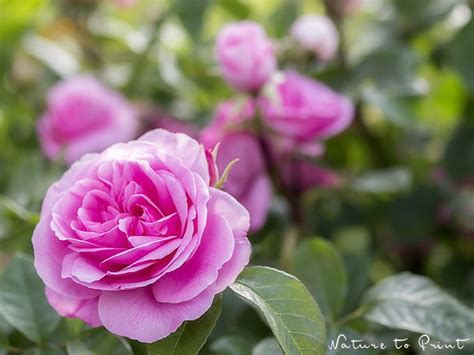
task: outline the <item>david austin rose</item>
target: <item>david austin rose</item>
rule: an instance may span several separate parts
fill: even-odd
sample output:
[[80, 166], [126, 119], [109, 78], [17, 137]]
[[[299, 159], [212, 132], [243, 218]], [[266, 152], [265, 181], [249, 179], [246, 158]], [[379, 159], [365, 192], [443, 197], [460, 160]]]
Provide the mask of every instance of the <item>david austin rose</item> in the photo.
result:
[[249, 213], [229, 194], [210, 186], [208, 167], [204, 149], [199, 143], [187, 136], [158, 129], [146, 134], [136, 141], [113, 145], [102, 153], [88, 154], [72, 165], [60, 180], [50, 187], [43, 202], [40, 221], [34, 232], [33, 241], [36, 270], [46, 285], [46, 294], [50, 304], [63, 316], [80, 318], [92, 326], [103, 326], [113, 333], [144, 342], [154, 342], [174, 332], [184, 321], [197, 319], [209, 309], [215, 295], [221, 292], [233, 281], [249, 261], [250, 247], [247, 237]]
[[298, 18], [292, 26], [291, 31], [292, 37], [305, 49], [314, 53], [321, 61], [327, 61], [333, 58], [337, 52], [339, 41], [339, 35], [335, 26], [331, 20], [325, 16], [314, 14], [307, 14]]
[[267, 37], [263, 28], [254, 22], [246, 21], [226, 25], [218, 35], [216, 43], [215, 53], [221, 72], [228, 83], [236, 89], [246, 91], [253, 91], [259, 89], [267, 80], [276, 69], [276, 60], [271, 42]]
[[270, 127], [288, 139], [292, 139], [296, 142], [302, 143], [314, 140], [319, 140], [333, 136], [341, 132], [349, 126], [352, 121], [354, 113], [353, 105], [350, 99], [335, 92], [323, 84], [292, 71], [288, 71], [280, 75], [276, 75], [273, 84], [272, 96], [260, 95], [259, 104], [263, 118]]
[[240, 104], [233, 101], [224, 102], [218, 106], [214, 120], [201, 132], [201, 140], [208, 149], [214, 148], [219, 143], [217, 162], [218, 171], [222, 172], [230, 162], [238, 158], [238, 161], [232, 168], [223, 188], [232, 195], [247, 208], [250, 214], [251, 231], [255, 232], [262, 228], [266, 220], [271, 203], [272, 195], [272, 187], [270, 179], [266, 172], [265, 162], [257, 138], [249, 132], [246, 126], [255, 114], [255, 104], [250, 100]]
[[46, 156], [51, 159], [57, 159], [61, 157], [70, 164], [81, 157], [84, 153], [99, 152], [116, 142], [121, 142], [136, 138], [138, 126], [138, 118], [136, 113], [129, 103], [118, 93], [108, 88], [92, 77], [86, 76], [80, 76], [58, 83], [49, 90], [47, 100], [47, 110], [38, 122], [38, 133], [41, 147]]

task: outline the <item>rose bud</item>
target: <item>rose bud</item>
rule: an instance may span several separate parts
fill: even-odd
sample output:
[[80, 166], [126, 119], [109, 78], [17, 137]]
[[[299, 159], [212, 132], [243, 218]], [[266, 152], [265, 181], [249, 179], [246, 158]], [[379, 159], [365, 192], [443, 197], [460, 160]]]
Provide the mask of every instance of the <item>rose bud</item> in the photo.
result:
[[259, 89], [263, 85], [276, 69], [276, 60], [271, 42], [267, 37], [263, 28], [254, 22], [246, 21], [228, 24], [219, 32], [216, 42], [215, 54], [222, 74], [227, 82], [233, 87], [238, 90], [247, 91], [254, 91]]
[[53, 159], [63, 158], [69, 165], [86, 153], [99, 152], [115, 143], [126, 141], [135, 138], [138, 128], [138, 117], [132, 106], [118, 93], [108, 88], [92, 77], [85, 76], [73, 78], [57, 84], [49, 90], [47, 98], [47, 108], [37, 125], [40, 144], [43, 151], [48, 158]]
[[259, 105], [264, 120], [272, 129], [288, 139], [292, 139], [296, 142], [301, 143], [327, 138], [339, 134], [349, 126], [354, 116], [354, 108], [350, 99], [335, 92], [323, 84], [292, 71], [287, 71], [280, 77], [276, 76], [271, 88], [272, 95], [260, 95], [259, 100]]
[[339, 41], [339, 34], [333, 22], [327, 17], [315, 14], [308, 14], [298, 18], [292, 26], [291, 31], [292, 37], [306, 50], [312, 52], [322, 61], [327, 61], [333, 58], [337, 52]]

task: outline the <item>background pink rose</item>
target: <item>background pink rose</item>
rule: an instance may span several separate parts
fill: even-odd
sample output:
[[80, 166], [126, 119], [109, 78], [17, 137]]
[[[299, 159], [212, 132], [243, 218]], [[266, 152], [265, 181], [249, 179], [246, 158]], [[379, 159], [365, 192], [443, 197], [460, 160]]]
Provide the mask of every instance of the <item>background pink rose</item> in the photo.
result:
[[227, 25], [222, 29], [218, 35], [216, 43], [215, 53], [221, 72], [230, 85], [239, 90], [244, 90], [251, 91], [259, 89], [267, 80], [276, 69], [276, 62], [271, 41], [267, 37], [263, 28], [256, 23], [248, 21], [243, 21]]
[[214, 119], [201, 133], [201, 140], [209, 149], [220, 143], [217, 164], [220, 173], [222, 173], [228, 164], [235, 159], [240, 160], [233, 165], [223, 189], [232, 195], [248, 209], [251, 219], [251, 231], [258, 231], [265, 223], [272, 200], [272, 189], [270, 179], [266, 172], [265, 163], [258, 140], [245, 126], [255, 116], [255, 108], [253, 102], [249, 100], [243, 103], [228, 101], [219, 105]]
[[282, 135], [300, 142], [323, 139], [333, 136], [341, 132], [349, 126], [353, 118], [354, 110], [352, 102], [346, 97], [335, 92], [323, 84], [292, 71], [286, 71], [281, 81], [275, 82], [275, 93], [272, 97], [261, 95], [259, 99], [259, 104], [263, 118], [269, 126]]
[[79, 318], [94, 326], [104, 325], [111, 332], [144, 342], [156, 341], [172, 333], [185, 321], [199, 318], [210, 307], [214, 297], [232, 283], [249, 260], [250, 246], [247, 237], [249, 213], [229, 194], [209, 186], [208, 166], [203, 147], [189, 136], [156, 130], [146, 134], [137, 141], [114, 145], [100, 154], [89, 154], [74, 164], [48, 191], [43, 204], [40, 221], [34, 232], [33, 239], [36, 269], [45, 284], [48, 301], [61, 315]]
[[328, 17], [316, 14], [307, 14], [298, 18], [292, 26], [291, 31], [292, 37], [305, 49], [314, 53], [321, 61], [327, 61], [333, 58], [337, 52], [339, 41], [339, 34], [334, 24]]
[[133, 108], [120, 94], [106, 87], [94, 78], [82, 75], [57, 84], [48, 91], [46, 111], [37, 124], [40, 143], [43, 151], [50, 159], [57, 159], [63, 157], [66, 162], [70, 164], [86, 153], [99, 152], [111, 145], [118, 142], [127, 141], [134, 138], [137, 133], [138, 125], [138, 118]]

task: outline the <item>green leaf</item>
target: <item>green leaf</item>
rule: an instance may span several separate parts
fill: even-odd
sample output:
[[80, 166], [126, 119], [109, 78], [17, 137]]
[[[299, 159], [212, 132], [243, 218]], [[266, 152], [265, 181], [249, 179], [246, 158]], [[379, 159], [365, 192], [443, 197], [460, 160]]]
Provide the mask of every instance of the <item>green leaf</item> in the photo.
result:
[[270, 337], [264, 339], [258, 343], [255, 347], [252, 352], [252, 355], [283, 355], [283, 354], [280, 347], [278, 343], [274, 337]]
[[286, 354], [325, 354], [326, 342], [326, 329], [324, 319], [318, 306], [309, 292], [297, 278], [282, 271], [267, 267], [257, 266], [245, 268], [235, 283], [230, 288], [245, 300], [260, 311]]
[[103, 328], [96, 328], [85, 331], [81, 333], [80, 337], [85, 346], [95, 354], [103, 354], [126, 355], [132, 355], [133, 353], [132, 349], [130, 345], [124, 338], [112, 335], [111, 333], [107, 331]]
[[455, 37], [448, 46], [448, 57], [449, 61], [465, 81], [466, 84], [470, 89], [472, 93], [474, 90], [474, 72], [472, 69], [472, 54], [474, 51], [474, 43], [473, 39], [474, 33], [474, 19], [471, 19]]
[[472, 139], [474, 132], [474, 122], [470, 119], [466, 119], [461, 121], [448, 142], [443, 159], [443, 164], [448, 174], [455, 179], [470, 178], [474, 173], [474, 142]]
[[408, 273], [401, 273], [386, 279], [367, 291], [361, 305], [367, 309], [364, 316], [367, 320], [392, 328], [407, 330], [429, 335], [442, 341], [449, 342], [464, 338], [471, 338], [474, 333], [474, 312], [441, 289], [428, 278]]
[[89, 349], [86, 344], [83, 343], [79, 341], [73, 341], [66, 344], [67, 354], [70, 355], [94, 355], [94, 352]]
[[412, 180], [411, 172], [404, 168], [392, 168], [369, 172], [354, 179], [351, 186], [358, 191], [370, 193], [393, 193], [405, 191], [411, 186]]
[[166, 338], [148, 346], [148, 354], [187, 355], [198, 354], [200, 349], [202, 348], [213, 329], [220, 314], [222, 303], [221, 296], [216, 296], [211, 307], [201, 318], [193, 321], [186, 322], [175, 332]]
[[172, 9], [177, 15], [188, 32], [195, 40], [198, 39], [201, 33], [201, 29], [203, 24], [203, 18], [207, 8], [209, 4], [209, 0], [190, 1], [184, 0], [174, 0], [173, 2]]
[[250, 13], [250, 9], [247, 4], [239, 0], [219, 0], [218, 3], [222, 8], [235, 17], [239, 19], [244, 19], [248, 17]]
[[33, 342], [40, 343], [50, 335], [58, 323], [60, 319], [59, 315], [49, 306], [44, 293], [44, 285], [37, 275], [34, 268], [32, 258], [22, 254], [17, 254], [4, 271], [0, 279], [0, 313], [5, 319], [9, 323]]
[[331, 243], [322, 239], [313, 239], [300, 244], [295, 254], [293, 268], [293, 272], [307, 287], [318, 303], [324, 315], [333, 319], [337, 317], [343, 308], [347, 294], [347, 290], [348, 280], [343, 261], [339, 253]]
[[212, 354], [221, 355], [251, 355], [254, 343], [247, 338], [242, 336], [236, 335], [231, 335], [229, 336], [225, 336], [218, 339], [211, 344], [209, 348], [210, 348]]
[[[31, 348], [28, 349], [21, 354], [28, 355], [65, 355], [66, 353], [62, 349], [55, 345], [51, 344], [47, 344], [47, 345], [39, 347]], [[76, 353], [76, 355], [85, 355], [87, 354], [82, 354]]]

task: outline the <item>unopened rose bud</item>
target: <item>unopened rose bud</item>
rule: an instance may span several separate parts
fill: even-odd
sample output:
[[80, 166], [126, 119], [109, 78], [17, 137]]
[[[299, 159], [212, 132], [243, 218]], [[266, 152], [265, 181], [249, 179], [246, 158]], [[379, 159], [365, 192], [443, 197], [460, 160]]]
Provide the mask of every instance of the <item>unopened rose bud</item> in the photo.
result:
[[337, 52], [339, 41], [339, 34], [333, 22], [327, 17], [315, 14], [309, 14], [300, 17], [296, 20], [291, 29], [291, 35], [303, 48], [314, 53], [321, 61], [327, 61], [333, 58]]

